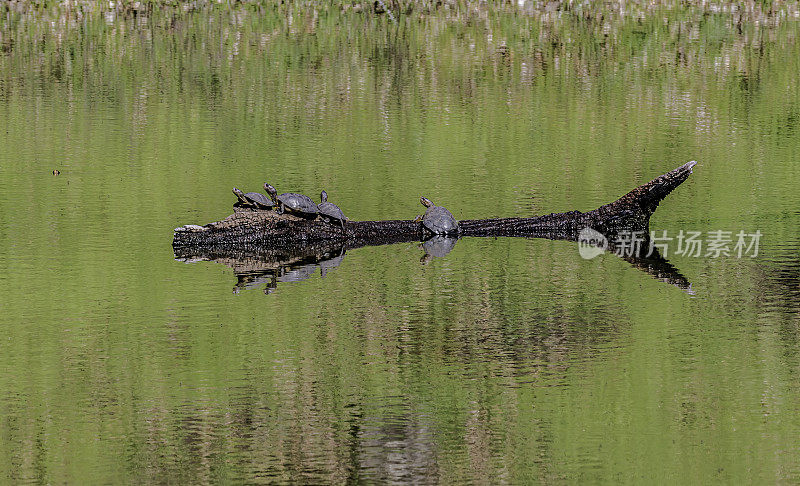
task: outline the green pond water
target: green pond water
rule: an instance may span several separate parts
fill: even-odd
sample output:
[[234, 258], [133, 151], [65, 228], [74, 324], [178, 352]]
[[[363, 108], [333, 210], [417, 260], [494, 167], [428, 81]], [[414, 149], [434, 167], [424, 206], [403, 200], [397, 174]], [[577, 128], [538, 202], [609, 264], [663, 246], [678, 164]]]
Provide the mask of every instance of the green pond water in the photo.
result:
[[[800, 63], [800, 21], [793, 5], [708, 3], [703, 10], [667, 4], [560, 8], [527, 4], [486, 8], [472, 2], [394, 12], [397, 22], [357, 6], [324, 3], [126, 9], [86, 4], [29, 7], [5, 2], [0, 11], [0, 483], [97, 484], [184, 483], [650, 483], [800, 483]], [[239, 279], [235, 261], [180, 262], [172, 252], [173, 227], [218, 221], [232, 213], [233, 185], [254, 192], [267, 180], [279, 189], [317, 195], [323, 187], [352, 220], [411, 219], [421, 212], [420, 194], [450, 209], [458, 219], [521, 216], [595, 208], [690, 160], [699, 161], [693, 175], [663, 202], [650, 222], [656, 232], [760, 231], [758, 254], [721, 257], [662, 254], [691, 287], [674, 285], [610, 253], [584, 260], [575, 242], [510, 238], [462, 238], [447, 256], [427, 259], [418, 242], [349, 250], [333, 269], [287, 269], [275, 287], [262, 278]]]

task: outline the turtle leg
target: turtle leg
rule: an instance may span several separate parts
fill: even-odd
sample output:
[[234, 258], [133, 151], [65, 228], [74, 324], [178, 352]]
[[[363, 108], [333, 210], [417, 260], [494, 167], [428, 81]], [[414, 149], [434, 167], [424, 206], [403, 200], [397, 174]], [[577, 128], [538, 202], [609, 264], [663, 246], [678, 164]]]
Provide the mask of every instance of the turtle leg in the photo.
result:
[[278, 206], [277, 211], [278, 214], [283, 214], [285, 211], [284, 205], [281, 202]]
[[341, 227], [344, 232], [345, 226], [345, 222], [343, 218], [342, 220], [340, 220]]
[[414, 222], [421, 222], [423, 218], [423, 215], [418, 215], [414, 220]]

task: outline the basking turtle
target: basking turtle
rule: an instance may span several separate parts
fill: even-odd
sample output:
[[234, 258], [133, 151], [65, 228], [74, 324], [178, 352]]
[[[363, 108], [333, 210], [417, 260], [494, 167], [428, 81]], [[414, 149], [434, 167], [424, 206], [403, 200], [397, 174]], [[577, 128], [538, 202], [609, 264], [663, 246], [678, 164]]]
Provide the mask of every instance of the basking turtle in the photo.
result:
[[422, 204], [428, 208], [424, 215], [419, 216], [416, 220], [421, 221], [424, 228], [434, 234], [439, 235], [457, 235], [459, 232], [458, 223], [450, 212], [445, 207], [436, 206], [427, 198], [421, 196], [420, 200]]
[[271, 209], [274, 205], [271, 199], [263, 194], [254, 192], [244, 193], [240, 190], [234, 187], [232, 192], [238, 197], [238, 204], [243, 207], [250, 207], [258, 209]]
[[267, 193], [270, 197], [274, 204], [278, 206], [277, 211], [280, 215], [287, 211], [296, 215], [308, 218], [315, 218], [319, 212], [317, 205], [309, 197], [302, 194], [294, 193], [286, 193], [279, 195], [274, 187], [265, 182], [264, 186]]
[[324, 189], [321, 193], [321, 202], [318, 206], [319, 215], [333, 224], [340, 224], [342, 229], [344, 229], [345, 221], [347, 219], [341, 209], [336, 205], [327, 201], [327, 194]]

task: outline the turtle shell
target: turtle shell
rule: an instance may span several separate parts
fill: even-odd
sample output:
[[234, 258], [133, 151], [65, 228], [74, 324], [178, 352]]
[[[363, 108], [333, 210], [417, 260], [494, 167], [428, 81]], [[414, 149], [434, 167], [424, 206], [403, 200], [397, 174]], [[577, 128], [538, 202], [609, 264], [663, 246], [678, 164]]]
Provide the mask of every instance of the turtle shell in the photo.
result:
[[234, 187], [233, 192], [237, 197], [239, 206], [246, 207], [254, 207], [260, 209], [269, 209], [274, 205], [271, 199], [263, 194], [254, 192], [244, 193], [240, 190]]
[[438, 206], [429, 206], [423, 217], [422, 222], [423, 226], [431, 232], [438, 235], [454, 234], [458, 234], [458, 223], [454, 217], [446, 208]]
[[254, 192], [249, 192], [244, 194], [246, 198], [251, 204], [257, 208], [262, 209], [269, 209], [273, 207], [273, 203], [270, 198], [263, 194]]
[[318, 207], [319, 214], [330, 219], [337, 221], [345, 221], [346, 218], [343, 212], [338, 206], [333, 203], [327, 202], [322, 202]]
[[285, 193], [277, 196], [277, 200], [282, 203], [285, 209], [296, 214], [307, 216], [316, 215], [319, 211], [317, 205], [309, 197], [302, 194], [294, 193]]

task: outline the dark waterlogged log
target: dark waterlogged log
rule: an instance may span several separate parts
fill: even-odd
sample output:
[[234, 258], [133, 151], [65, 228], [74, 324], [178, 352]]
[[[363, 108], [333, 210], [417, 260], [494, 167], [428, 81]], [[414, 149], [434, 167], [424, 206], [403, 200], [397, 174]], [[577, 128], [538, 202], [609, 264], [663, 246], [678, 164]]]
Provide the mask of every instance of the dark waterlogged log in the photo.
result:
[[[412, 220], [359, 221], [348, 223], [344, 229], [320, 220], [311, 221], [288, 215], [279, 215], [271, 211], [244, 210], [238, 210], [224, 220], [202, 226], [187, 226], [176, 229], [172, 248], [177, 250], [200, 249], [208, 250], [217, 247], [230, 247], [244, 249], [258, 247], [263, 250], [273, 247], [279, 250], [293, 246], [300, 247], [329, 246], [333, 242], [348, 248], [419, 240], [425, 237], [420, 223]], [[512, 218], [465, 220], [459, 222], [462, 237], [497, 237], [506, 236], [577, 240], [580, 230], [589, 227], [607, 236], [611, 236], [621, 231], [648, 231], [650, 218], [662, 200], [691, 174], [695, 162], [691, 161], [631, 191], [616, 201], [587, 212], [572, 211], [527, 218]]]
[[[223, 220], [202, 226], [190, 225], [176, 228], [172, 245], [176, 258], [183, 261], [214, 260], [232, 267], [239, 281], [235, 289], [265, 284], [268, 293], [276, 288], [277, 282], [307, 279], [318, 267], [322, 275], [339, 264], [347, 251], [362, 247], [423, 240], [427, 238], [420, 223], [410, 220], [364, 221], [349, 222], [344, 229], [320, 220], [308, 220], [271, 211], [235, 208], [235, 212]], [[589, 212], [574, 211], [529, 218], [509, 218], [460, 221], [461, 237], [528, 237], [578, 241], [580, 230], [590, 228], [608, 238], [606, 251], [614, 252], [613, 237], [623, 231], [641, 231], [646, 235], [649, 229], [649, 219], [662, 200], [692, 173], [693, 160], [637, 188], [615, 201]], [[645, 241], [637, 250], [619, 255], [634, 266], [658, 279], [685, 289], [690, 289], [690, 283], [656, 251], [650, 252]], [[443, 256], [455, 245], [456, 239], [437, 237], [423, 242], [423, 248], [429, 256]]]

